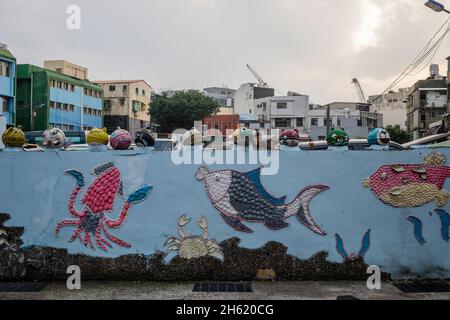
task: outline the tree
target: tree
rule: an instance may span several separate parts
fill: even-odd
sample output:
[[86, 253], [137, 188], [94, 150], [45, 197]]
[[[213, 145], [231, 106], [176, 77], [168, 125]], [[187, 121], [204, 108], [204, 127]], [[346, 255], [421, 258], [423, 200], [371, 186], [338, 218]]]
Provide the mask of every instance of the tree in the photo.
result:
[[158, 131], [166, 133], [170, 133], [177, 129], [185, 129], [190, 130], [193, 126], [195, 121], [201, 121], [206, 117], [216, 113], [219, 111], [220, 107], [212, 98], [206, 96], [199, 92], [193, 91], [187, 92], [179, 92], [170, 98], [166, 95], [157, 96], [151, 106], [150, 113], [152, 121], [160, 127]]
[[389, 133], [391, 137], [391, 140], [400, 144], [402, 144], [406, 143], [410, 141], [410, 136], [407, 131], [403, 129], [398, 125], [394, 126], [390, 125], [386, 127], [386, 129]]

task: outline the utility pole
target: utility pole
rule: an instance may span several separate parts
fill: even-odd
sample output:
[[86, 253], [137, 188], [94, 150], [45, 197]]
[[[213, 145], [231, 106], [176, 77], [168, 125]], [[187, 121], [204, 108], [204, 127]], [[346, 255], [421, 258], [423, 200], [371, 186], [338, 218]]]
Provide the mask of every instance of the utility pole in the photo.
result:
[[331, 121], [330, 116], [330, 105], [328, 105], [326, 111], [326, 134], [327, 136], [330, 131], [331, 127], [330, 119]]

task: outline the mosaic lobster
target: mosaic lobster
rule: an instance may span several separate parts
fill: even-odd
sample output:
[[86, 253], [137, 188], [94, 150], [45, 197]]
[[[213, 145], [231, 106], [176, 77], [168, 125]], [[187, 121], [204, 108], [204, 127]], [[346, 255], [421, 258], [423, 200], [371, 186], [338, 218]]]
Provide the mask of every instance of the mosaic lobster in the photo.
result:
[[[111, 243], [104, 238], [104, 237], [121, 247], [130, 248], [130, 244], [114, 236], [108, 232], [108, 228], [116, 229], [123, 226], [128, 215], [130, 209], [133, 205], [146, 200], [154, 187], [146, 185], [139, 188], [129, 196], [125, 198], [123, 183], [120, 176], [120, 172], [113, 162], [109, 162], [95, 168], [92, 173], [96, 177], [81, 200], [84, 205], [84, 209], [80, 212], [75, 209], [75, 202], [78, 195], [85, 185], [85, 177], [79, 170], [69, 170], [63, 173], [75, 179], [76, 186], [71, 195], [68, 204], [69, 213], [74, 219], [69, 219], [61, 221], [57, 226], [55, 232], [57, 237], [63, 227], [75, 226], [76, 228], [69, 241], [72, 242], [78, 238], [87, 248], [88, 244], [95, 251], [92, 236], [93, 236], [98, 247], [107, 252], [107, 247], [112, 248]], [[119, 217], [115, 220], [109, 218], [105, 213], [112, 212], [117, 195], [124, 200], [124, 202]], [[84, 240], [81, 234], [84, 232]]]

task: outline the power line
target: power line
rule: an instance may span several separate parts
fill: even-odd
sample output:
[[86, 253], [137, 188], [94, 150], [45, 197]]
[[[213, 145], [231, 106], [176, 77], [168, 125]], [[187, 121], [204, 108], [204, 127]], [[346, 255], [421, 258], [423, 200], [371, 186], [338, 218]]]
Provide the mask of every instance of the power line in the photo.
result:
[[[438, 50], [441, 45], [443, 40], [446, 36], [450, 30], [450, 18], [448, 18], [441, 26], [427, 43], [424, 48], [420, 51], [412, 61], [394, 81], [379, 95], [371, 102], [373, 103], [377, 102], [383, 95], [408, 76], [412, 74], [431, 53], [435, 49], [434, 53], [430, 61], [433, 59]], [[447, 24], [447, 29], [439, 39], [430, 47], [430, 46], [433, 41]], [[427, 65], [426, 63], [420, 72], [416, 73], [416, 74], [420, 73]]]

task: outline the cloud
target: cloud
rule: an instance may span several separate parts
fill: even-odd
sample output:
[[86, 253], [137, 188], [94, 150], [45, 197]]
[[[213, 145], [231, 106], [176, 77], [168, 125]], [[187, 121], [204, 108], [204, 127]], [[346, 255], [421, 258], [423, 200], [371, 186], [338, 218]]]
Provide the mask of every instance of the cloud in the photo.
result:
[[[226, 85], [237, 88], [241, 83], [255, 80], [245, 67], [247, 63], [253, 66], [267, 82], [280, 91], [294, 90], [310, 95], [312, 102], [325, 103], [335, 100], [354, 100], [356, 96], [350, 79], [358, 77], [367, 95], [380, 93], [398, 73], [400, 73], [429, 39], [447, 17], [424, 8], [422, 0], [164, 0], [33, 0], [3, 0], [0, 15], [1, 42], [7, 43], [20, 62], [41, 65], [45, 59], [66, 59], [88, 67], [92, 79], [144, 78], [156, 89], [171, 88], [202, 88], [208, 85]], [[66, 29], [66, 7], [72, 4], [80, 5], [82, 13], [82, 30], [72, 31]], [[441, 72], [446, 70], [445, 57], [450, 56], [450, 43], [447, 39], [433, 61], [441, 64]], [[417, 78], [427, 76], [427, 67], [419, 76], [406, 79], [400, 86], [410, 86]]]

